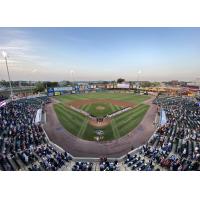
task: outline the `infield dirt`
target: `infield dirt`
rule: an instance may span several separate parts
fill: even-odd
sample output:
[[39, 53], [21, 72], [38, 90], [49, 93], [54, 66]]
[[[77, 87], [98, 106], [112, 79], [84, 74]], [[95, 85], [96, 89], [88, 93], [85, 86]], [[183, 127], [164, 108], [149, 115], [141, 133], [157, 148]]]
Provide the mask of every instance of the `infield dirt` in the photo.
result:
[[130, 102], [121, 101], [117, 100], [109, 99], [90, 99], [86, 100], [75, 100], [71, 102], [66, 104], [66, 105], [70, 105], [74, 107], [79, 108], [84, 105], [96, 103], [102, 102], [103, 103], [111, 103], [111, 104], [123, 107], [135, 107], [135, 104], [134, 104]]

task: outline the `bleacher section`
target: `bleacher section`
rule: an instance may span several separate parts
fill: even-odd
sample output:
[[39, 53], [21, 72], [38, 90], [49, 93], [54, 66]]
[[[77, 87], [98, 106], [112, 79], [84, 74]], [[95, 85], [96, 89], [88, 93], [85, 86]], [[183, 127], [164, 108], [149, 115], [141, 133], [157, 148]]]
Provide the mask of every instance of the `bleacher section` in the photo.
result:
[[49, 101], [47, 97], [37, 97], [39, 98], [22, 99], [8, 103], [6, 106], [0, 108], [0, 170], [12, 171], [13, 170], [58, 170], [67, 164], [71, 158], [67, 152], [60, 152], [53, 147], [49, 142], [43, 129], [40, 123], [35, 124], [35, 119], [38, 109], [42, 109], [45, 103]]
[[49, 140], [40, 123], [35, 124], [35, 118], [38, 110], [41, 109], [43, 114], [45, 103], [49, 102], [48, 97], [40, 97], [28, 99], [23, 99], [11, 102], [5, 106], [0, 108], [0, 170], [12, 171], [14, 170], [47, 171], [65, 170], [82, 171], [90, 171], [94, 170], [103, 171], [116, 171], [125, 170], [150, 171], [171, 170], [175, 171], [196, 170], [200, 170], [200, 108], [195, 102], [193, 98], [172, 97], [168, 96], [162, 96], [155, 99], [153, 102], [163, 109], [166, 116], [166, 121], [156, 129], [154, 133], [148, 142], [139, 148], [134, 150], [121, 158], [76, 158], [72, 156], [58, 147]]

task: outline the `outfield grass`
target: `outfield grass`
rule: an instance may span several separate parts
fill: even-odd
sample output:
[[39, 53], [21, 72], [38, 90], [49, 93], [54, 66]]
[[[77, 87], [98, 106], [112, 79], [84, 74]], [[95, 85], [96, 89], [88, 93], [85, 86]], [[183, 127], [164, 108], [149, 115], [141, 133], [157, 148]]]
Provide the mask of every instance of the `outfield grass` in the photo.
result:
[[[119, 138], [123, 136], [132, 130], [140, 123], [143, 118], [149, 107], [149, 106], [142, 103], [150, 97], [146, 96], [137, 96], [133, 94], [119, 93], [87, 93], [89, 94], [77, 95], [69, 95], [54, 97], [62, 103], [54, 104], [54, 108], [59, 120], [63, 126], [67, 130], [74, 135], [83, 139], [89, 140], [93, 140], [96, 135], [95, 132], [96, 128], [92, 126], [88, 123], [88, 118], [81, 114], [71, 109], [66, 107], [65, 104], [71, 101], [83, 99], [92, 99], [99, 98], [97, 99], [103, 98], [103, 99], [107, 98], [112, 99], [123, 101], [128, 101], [133, 103], [137, 105], [136, 107], [129, 111], [117, 116], [113, 118], [111, 124], [103, 128], [100, 129], [104, 131], [104, 140], [111, 140]], [[97, 113], [95, 113], [95, 107], [100, 106], [104, 106], [107, 108], [102, 111], [101, 115], [108, 112], [112, 113], [118, 110], [122, 109], [122, 107], [114, 105], [110, 103], [102, 103], [100, 102], [92, 104], [84, 105], [80, 108], [88, 112], [92, 112], [93, 115], [97, 116]], [[100, 111], [98, 109], [98, 114]]]
[[127, 112], [123, 113], [120, 115], [115, 117], [112, 121], [112, 126], [115, 126], [119, 133], [119, 137], [123, 136], [124, 135], [132, 130], [140, 123], [148, 109], [149, 109], [149, 105], [141, 104], [140, 105], [133, 109]]
[[55, 98], [61, 102], [64, 103], [68, 103], [75, 100], [80, 100], [97, 99], [102, 99], [100, 98], [107, 99], [111, 99], [123, 101], [127, 101], [136, 104], [138, 104], [150, 98], [146, 95], [137, 95], [130, 93], [120, 93], [102, 92], [98, 92], [100, 93], [95, 93], [77, 94], [66, 95], [60, 96], [56, 96]]
[[77, 136], [78, 136], [78, 134], [84, 121], [86, 121], [87, 118], [79, 113], [76, 112], [68, 108], [67, 108], [62, 104], [56, 104], [55, 103], [54, 108], [59, 120], [63, 126], [63, 127], [69, 131], [73, 134]]

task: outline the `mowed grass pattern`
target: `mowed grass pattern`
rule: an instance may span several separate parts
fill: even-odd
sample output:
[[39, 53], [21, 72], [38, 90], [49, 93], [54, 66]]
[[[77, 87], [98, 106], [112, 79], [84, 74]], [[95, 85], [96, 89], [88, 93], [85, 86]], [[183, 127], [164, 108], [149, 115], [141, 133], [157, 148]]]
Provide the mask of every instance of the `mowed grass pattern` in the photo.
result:
[[93, 93], [79, 94], [75, 94], [59, 96], [54, 97], [62, 103], [68, 103], [75, 100], [80, 100], [97, 99], [112, 99], [116, 100], [132, 102], [133, 103], [138, 104], [150, 98], [146, 95], [137, 95], [129, 93], [122, 93], [104, 92], [96, 92], [98, 93]]
[[[54, 97], [62, 103], [54, 104], [54, 108], [59, 120], [65, 129], [74, 135], [83, 139], [88, 140], [94, 140], [95, 136], [96, 136], [95, 132], [98, 128], [91, 126], [88, 122], [88, 118], [81, 114], [65, 106], [65, 104], [75, 100], [92, 99], [96, 99], [105, 98], [131, 102], [137, 105], [134, 109], [117, 116], [113, 118], [111, 124], [103, 128], [100, 129], [104, 131], [104, 140], [111, 140], [119, 138], [130, 132], [132, 130], [140, 123], [143, 118], [149, 107], [148, 105], [143, 104], [143, 100], [144, 101], [150, 98], [144, 95], [142, 96], [137, 96], [133, 94], [121, 93], [110, 93], [108, 92], [104, 93], [91, 93], [80, 95], [69, 95]], [[107, 110], [108, 108], [111, 113], [122, 109], [122, 107], [114, 105], [110, 103], [106, 103]], [[89, 105], [84, 105], [80, 108], [88, 112], [95, 109], [92, 108], [93, 104], [87, 104]], [[103, 106], [101, 102], [99, 106]], [[99, 105], [94, 105], [97, 106]]]
[[63, 127], [69, 131], [73, 134], [77, 136], [82, 126], [84, 121], [86, 121], [87, 118], [85, 116], [70, 109], [61, 104], [56, 104], [55, 103], [54, 108], [59, 120], [63, 126]]
[[[143, 117], [147, 111], [149, 107], [149, 105], [141, 104], [140, 105], [133, 109], [127, 112], [115, 117], [112, 122], [112, 125], [116, 126], [117, 129], [120, 134], [118, 134], [119, 136], [120, 137], [124, 135], [132, 130], [140, 123], [143, 118]], [[114, 120], [114, 125], [113, 123]]]

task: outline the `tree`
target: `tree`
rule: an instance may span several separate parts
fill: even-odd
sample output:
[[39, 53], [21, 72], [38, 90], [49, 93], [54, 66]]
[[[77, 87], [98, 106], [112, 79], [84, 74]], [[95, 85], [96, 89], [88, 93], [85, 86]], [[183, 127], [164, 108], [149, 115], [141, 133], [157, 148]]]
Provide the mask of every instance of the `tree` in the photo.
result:
[[58, 87], [58, 82], [45, 82], [45, 85], [47, 85], [47, 87]]
[[117, 83], [121, 83], [125, 82], [125, 79], [121, 78], [118, 78], [117, 81]]
[[140, 84], [142, 88], [143, 87], [156, 87], [160, 86], [160, 83], [158, 82], [153, 82], [145, 81]]
[[69, 81], [66, 81], [64, 80], [58, 83], [58, 85], [62, 87], [65, 87], [71, 85], [73, 84]]
[[139, 85], [142, 87], [151, 87], [151, 82], [147, 81], [143, 82]]
[[9, 82], [5, 81], [6, 80], [1, 80], [0, 83], [1, 86], [8, 87], [9, 86]]
[[153, 81], [152, 86], [156, 87], [160, 86], [160, 83], [158, 82], [154, 82]]
[[43, 92], [45, 90], [45, 86], [44, 83], [40, 82], [37, 82], [35, 86], [34, 92], [38, 93], [39, 92]]

